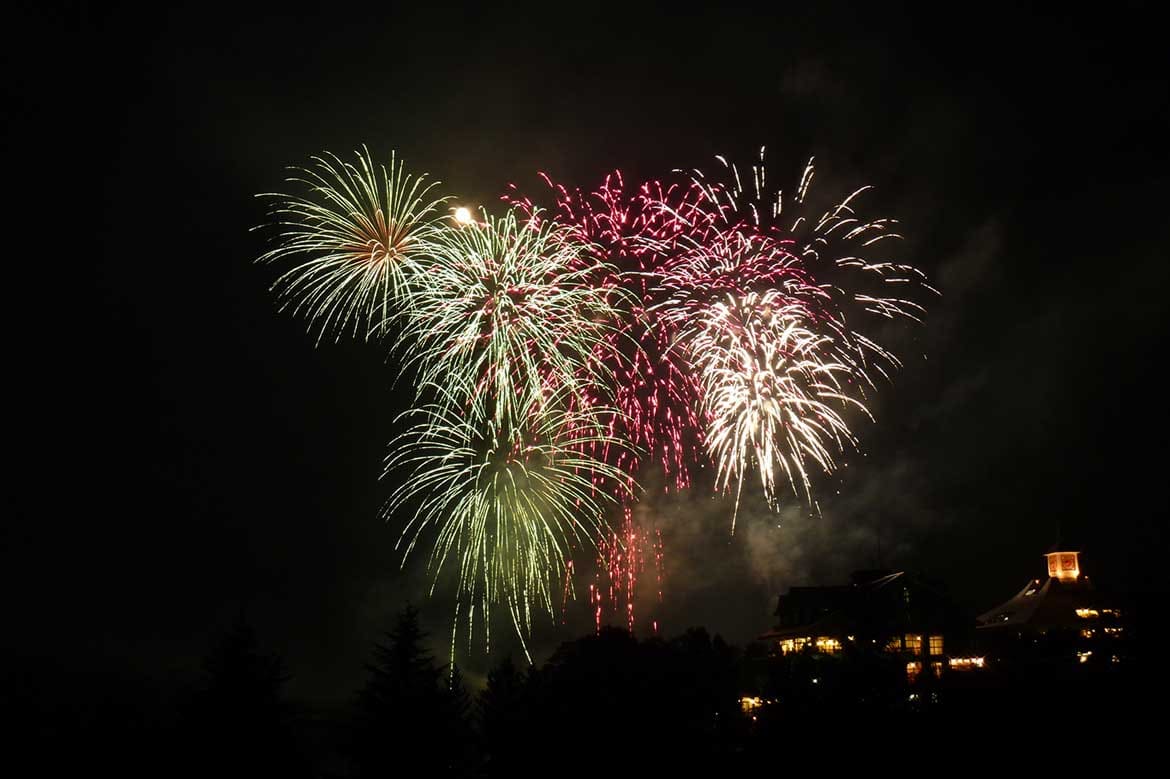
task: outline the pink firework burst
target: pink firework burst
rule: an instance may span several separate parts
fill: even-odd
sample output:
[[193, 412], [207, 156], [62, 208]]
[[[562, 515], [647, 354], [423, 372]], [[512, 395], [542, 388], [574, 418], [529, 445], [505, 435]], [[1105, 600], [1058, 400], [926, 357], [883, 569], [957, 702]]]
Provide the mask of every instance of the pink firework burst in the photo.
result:
[[[627, 473], [631, 484], [646, 479], [650, 468], [659, 469], [664, 490], [690, 487], [694, 469], [703, 456], [704, 423], [697, 376], [688, 368], [683, 353], [674, 347], [678, 334], [678, 321], [658, 315], [663, 293], [662, 272], [685, 246], [699, 242], [710, 218], [697, 207], [705, 194], [693, 184], [664, 185], [651, 181], [629, 190], [620, 171], [615, 171], [594, 191], [570, 190], [541, 173], [555, 200], [549, 217], [572, 227], [612, 272], [593, 280], [600, 287], [632, 293], [598, 358], [614, 379], [613, 398], [590, 400], [614, 403], [622, 415], [614, 418], [607, 435], [630, 444], [620, 449], [608, 446], [594, 455]], [[660, 600], [663, 550], [660, 530], [641, 528], [633, 515], [632, 498], [624, 499], [620, 527], [601, 543], [597, 578], [590, 588], [589, 601], [599, 626], [604, 602], [623, 612], [632, 630], [638, 581], [649, 559], [655, 567]], [[539, 212], [535, 204], [512, 186], [503, 199], [533, 215]]]

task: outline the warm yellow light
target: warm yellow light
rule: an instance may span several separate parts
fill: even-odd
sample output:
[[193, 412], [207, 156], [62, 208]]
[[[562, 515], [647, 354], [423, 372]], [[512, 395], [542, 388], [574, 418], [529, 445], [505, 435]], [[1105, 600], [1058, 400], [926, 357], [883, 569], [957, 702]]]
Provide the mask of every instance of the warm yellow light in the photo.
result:
[[1070, 581], [1075, 580], [1080, 576], [1078, 552], [1053, 552], [1046, 555], [1048, 566], [1049, 576], [1062, 581]]
[[753, 696], [744, 696], [740, 700], [742, 710], [745, 714], [750, 713], [754, 710], [759, 708], [764, 704], [761, 698]]
[[985, 658], [981, 657], [955, 657], [949, 658], [948, 662], [951, 669], [958, 670], [970, 670], [974, 668], [983, 668], [985, 665]]
[[1079, 652], [1077, 654], [1080, 663], [1087, 663], [1089, 659], [1092, 654], [1091, 650]]
[[1096, 609], [1088, 608], [1079, 608], [1074, 611], [1078, 617], [1083, 619], [1092, 618], [1096, 618], [1100, 615]]
[[472, 223], [473, 219], [471, 211], [466, 207], [459, 207], [454, 210], [454, 217], [455, 221], [461, 224], [468, 224]]

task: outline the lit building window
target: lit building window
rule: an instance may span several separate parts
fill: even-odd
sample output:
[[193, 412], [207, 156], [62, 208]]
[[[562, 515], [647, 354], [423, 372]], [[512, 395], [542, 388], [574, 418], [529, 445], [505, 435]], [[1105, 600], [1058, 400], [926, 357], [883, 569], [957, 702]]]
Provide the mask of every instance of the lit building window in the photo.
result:
[[1119, 627], [1104, 627], [1103, 630], [1107, 635], [1113, 636], [1117, 636], [1122, 635], [1123, 629]]
[[1079, 608], [1074, 611], [1078, 617], [1083, 619], [1096, 618], [1099, 616], [1098, 610], [1090, 608]]
[[1107, 615], [1116, 618], [1121, 618], [1121, 611], [1117, 609], [1101, 609], [1101, 614]]
[[901, 650], [902, 646], [901, 639], [896, 636], [891, 638], [890, 638], [885, 647], [885, 651], [890, 652], [897, 652]]
[[922, 635], [906, 634], [905, 637], [905, 650], [913, 654], [922, 654]]
[[1077, 656], [1080, 663], [1083, 664], [1087, 663], [1092, 654], [1091, 649], [1086, 651], [1081, 651], [1077, 652]]
[[932, 655], [942, 655], [944, 652], [943, 645], [944, 647], [943, 636], [932, 635], [929, 639], [929, 653]]
[[781, 653], [785, 655], [796, 652], [799, 652], [813, 641], [807, 637], [799, 637], [792, 639], [786, 639], [779, 641], [779, 646]]
[[983, 668], [985, 665], [985, 659], [982, 657], [954, 657], [949, 659], [949, 665], [952, 670], [971, 670], [977, 668]]
[[909, 682], [914, 682], [922, 670], [922, 666], [921, 662], [914, 661], [906, 663], [906, 668], [907, 678]]
[[1080, 630], [1080, 636], [1083, 638], [1089, 639], [1093, 637], [1094, 633], [1094, 630], [1090, 628]]
[[750, 714], [755, 710], [761, 707], [764, 702], [760, 697], [750, 696], [745, 696], [740, 698], [741, 706], [741, 710], [746, 714]]
[[840, 651], [841, 645], [839, 641], [833, 638], [821, 636], [817, 638], [815, 645], [818, 651], [830, 654]]
[[940, 661], [931, 661], [931, 668], [936, 678], [941, 678], [943, 669], [943, 663]]

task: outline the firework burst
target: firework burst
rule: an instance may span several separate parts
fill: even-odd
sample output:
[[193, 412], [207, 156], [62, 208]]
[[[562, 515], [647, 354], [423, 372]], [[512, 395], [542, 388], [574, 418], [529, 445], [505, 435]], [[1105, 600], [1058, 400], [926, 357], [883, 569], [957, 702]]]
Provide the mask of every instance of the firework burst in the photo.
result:
[[726, 292], [761, 291], [783, 285], [790, 295], [805, 305], [817, 329], [831, 334], [836, 357], [852, 367], [863, 384], [874, 387], [874, 372], [888, 379], [890, 370], [900, 367], [899, 359], [864, 332], [876, 321], [906, 319], [919, 321], [926, 309], [910, 297], [911, 288], [937, 294], [921, 271], [909, 265], [875, 257], [888, 242], [901, 240], [895, 218], [862, 218], [858, 212], [858, 200], [873, 187], [863, 186], [817, 215], [810, 211], [810, 192], [816, 169], [811, 158], [789, 194], [769, 184], [763, 147], [745, 185], [738, 167], [719, 156], [725, 175], [711, 178], [696, 170], [691, 179], [704, 196], [697, 209], [705, 214], [718, 238], [694, 244], [677, 270], [707, 283], [707, 290], [717, 297]]
[[807, 499], [812, 502], [808, 465], [814, 464], [826, 473], [835, 470], [835, 454], [856, 441], [840, 411], [851, 405], [865, 412], [865, 407], [845, 392], [853, 376], [850, 367], [832, 359], [833, 339], [808, 328], [806, 309], [781, 291], [727, 296], [725, 300], [712, 306], [696, 324], [698, 330], [687, 338], [688, 348], [703, 380], [703, 401], [711, 423], [707, 440], [708, 451], [716, 466], [716, 487], [725, 492], [735, 483], [737, 504], [746, 473], [755, 465], [765, 497], [771, 506], [777, 503], [776, 476], [783, 473], [795, 493], [802, 488]]
[[583, 401], [608, 393], [612, 378], [604, 359], [618, 306], [626, 293], [597, 287], [590, 280], [612, 272], [586, 248], [575, 231], [535, 218], [519, 218], [514, 210], [499, 219], [483, 214], [482, 220], [442, 231], [416, 289], [410, 316], [411, 354], [421, 367], [421, 383], [453, 387], [449, 396], [475, 406], [475, 412], [496, 426], [517, 424], [526, 415], [550, 406], [546, 399], [551, 393], [583, 410], [604, 406]]
[[[619, 291], [612, 327], [598, 359], [613, 377], [613, 395], [588, 400], [606, 405], [612, 402], [622, 411], [610, 433], [633, 444], [637, 448], [621, 450], [615, 463], [633, 476], [641, 472], [646, 463], [654, 463], [663, 469], [666, 485], [681, 489], [690, 485], [692, 469], [701, 457], [703, 425], [699, 422], [698, 381], [672, 348], [677, 320], [659, 317], [654, 308], [662, 302], [660, 274], [690, 225], [676, 215], [680, 212], [693, 212], [698, 193], [694, 187], [647, 182], [630, 192], [619, 170], [614, 172], [595, 191], [570, 190], [540, 174], [554, 194], [553, 218], [575, 231], [611, 272], [594, 278], [594, 285], [612, 297]], [[539, 212], [530, 199], [516, 194], [514, 185], [505, 199], [529, 213]], [[601, 452], [602, 459], [613, 460], [611, 453]]]
[[559, 410], [561, 403], [532, 408], [500, 427], [474, 414], [444, 387], [430, 386], [437, 400], [405, 414], [416, 422], [392, 443], [385, 473], [398, 472], [403, 478], [384, 509], [388, 519], [402, 512], [409, 514], [399, 543], [406, 558], [424, 536], [433, 536], [429, 565], [437, 578], [450, 561], [458, 571], [457, 621], [465, 605], [469, 642], [474, 633], [477, 608], [490, 646], [490, 619], [493, 607], [503, 604], [522, 642], [530, 629], [535, 609], [554, 614], [554, 588], [565, 578], [567, 562], [575, 550], [592, 547], [605, 532], [604, 507], [612, 492], [595, 489], [600, 480], [611, 481], [619, 491], [626, 482], [625, 474], [588, 454], [602, 439], [592, 423]]
[[[664, 186], [659, 182], [647, 182], [630, 189], [620, 171], [614, 171], [594, 191], [571, 190], [540, 173], [554, 197], [550, 217], [574, 230], [610, 272], [592, 277], [593, 286], [611, 296], [620, 291], [611, 330], [598, 359], [613, 378], [612, 389], [599, 396], [586, 396], [587, 404], [615, 405], [620, 411], [606, 435], [629, 444], [621, 448], [602, 444], [595, 455], [625, 472], [631, 489], [623, 490], [620, 525], [599, 543], [598, 573], [590, 589], [590, 605], [599, 624], [604, 603], [621, 612], [632, 630], [638, 581], [648, 558], [656, 568], [660, 599], [663, 555], [661, 534], [657, 529], [640, 527], [633, 515], [634, 481], [645, 479], [649, 467], [661, 470], [664, 489], [690, 487], [693, 470], [704, 457], [699, 382], [679, 351], [670, 349], [676, 334], [676, 321], [658, 316], [653, 310], [660, 301], [660, 273], [667, 260], [675, 254], [683, 232], [694, 232], [689, 222], [678, 217], [679, 212], [695, 216], [695, 203], [702, 194], [691, 184]], [[530, 216], [541, 213], [534, 203], [512, 186], [504, 199]]]
[[604, 598], [624, 612], [632, 631], [637, 576], [653, 558], [662, 590], [662, 535], [635, 526], [637, 482], [662, 480], [665, 489], [690, 487], [703, 463], [712, 462], [716, 491], [735, 494], [734, 528], [744, 482], [757, 480], [768, 504], [777, 506], [785, 485], [812, 505], [815, 472], [833, 473], [838, 455], [858, 444], [848, 420], [867, 415], [866, 396], [900, 364], [872, 332], [892, 319], [919, 319], [925, 309], [913, 299], [917, 288], [933, 292], [918, 269], [877, 256], [897, 232], [892, 219], [863, 219], [856, 209], [866, 186], [823, 211], [811, 205], [812, 161], [788, 195], [770, 186], [762, 154], [746, 179], [722, 157], [723, 175], [708, 177], [698, 170], [678, 184], [647, 183], [629, 190], [618, 172], [592, 192], [571, 191], [545, 177], [555, 204], [546, 212], [512, 190], [502, 218], [460, 209], [450, 222], [431, 182], [407, 174], [398, 160], [377, 166], [364, 148], [353, 164], [326, 153], [288, 180], [308, 188], [304, 195], [273, 195], [276, 244], [259, 261], [292, 263], [275, 282], [283, 307], [307, 319], [319, 336], [382, 337], [417, 370], [417, 407], [403, 415], [409, 428], [392, 442], [385, 473], [400, 480], [384, 509], [387, 518], [404, 519], [399, 544], [404, 560], [425, 543], [435, 582], [446, 569], [458, 573], [452, 652], [460, 618], [465, 616], [469, 642], [480, 624], [489, 643], [491, 613], [504, 608], [523, 643], [537, 612], [554, 613], [554, 589], [564, 609], [573, 592], [573, 555], [597, 553], [600, 563], [588, 596], [599, 626]]
[[862, 259], [880, 241], [897, 237], [890, 219], [861, 220], [852, 205], [867, 188], [860, 189], [815, 219], [807, 218], [805, 205], [814, 171], [810, 161], [790, 198], [768, 187], [762, 149], [759, 164], [752, 167], [751, 187], [744, 187], [737, 167], [722, 160], [729, 176], [713, 181], [697, 171], [691, 179], [703, 196], [693, 211], [707, 215], [699, 240], [684, 235], [685, 247], [661, 276], [669, 301], [662, 306], [663, 317], [681, 322], [679, 343], [702, 379], [702, 403], [707, 419], [706, 447], [716, 466], [716, 487], [726, 493], [734, 483], [737, 503], [732, 520], [733, 533], [745, 473], [756, 467], [767, 502], [777, 504], [777, 476], [812, 503], [810, 465], [828, 474], [835, 470], [835, 454], [857, 443], [843, 414], [849, 408], [865, 411], [866, 387], [874, 387], [873, 371], [885, 377], [899, 360], [861, 329], [873, 319], [917, 318], [923, 307], [903, 296], [889, 293], [896, 285], [917, 284], [929, 290], [920, 271], [902, 264]]
[[279, 231], [276, 247], [259, 257], [260, 262], [292, 262], [292, 267], [280, 274], [274, 285], [284, 308], [306, 318], [320, 340], [328, 334], [366, 337], [384, 332], [410, 299], [408, 291], [420, 260], [429, 254], [433, 238], [439, 233], [441, 210], [447, 198], [433, 195], [434, 183], [426, 183], [426, 176], [411, 176], [392, 153], [389, 166], [374, 163], [367, 149], [356, 153], [356, 165], [329, 153], [314, 158], [311, 167], [297, 168], [288, 181], [307, 188], [307, 195], [263, 194], [276, 201], [270, 216]]

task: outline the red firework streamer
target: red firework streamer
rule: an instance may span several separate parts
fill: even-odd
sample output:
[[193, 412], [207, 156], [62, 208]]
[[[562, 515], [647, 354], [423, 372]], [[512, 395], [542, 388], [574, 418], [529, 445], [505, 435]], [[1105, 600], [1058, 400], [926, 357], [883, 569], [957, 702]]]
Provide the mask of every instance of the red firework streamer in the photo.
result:
[[[574, 228], [610, 271], [595, 278], [594, 284], [606, 289], [623, 289], [633, 294], [598, 358], [614, 379], [613, 398], [587, 399], [614, 403], [622, 415], [614, 418], [606, 434], [631, 445], [621, 448], [605, 445], [594, 455], [628, 473], [631, 488], [651, 465], [662, 470], [664, 490], [690, 487], [693, 470], [702, 454], [703, 429], [698, 379], [683, 361], [683, 354], [673, 347], [678, 334], [677, 321], [656, 314], [665, 289], [661, 275], [675, 254], [702, 240], [711, 218], [698, 207], [706, 195], [698, 186], [646, 182], [630, 192], [620, 171], [615, 171], [594, 191], [571, 190], [540, 174], [555, 198], [549, 217]], [[590, 606], [597, 611], [603, 595], [615, 610], [623, 606], [628, 625], [633, 630], [638, 578], [645, 567], [648, 546], [656, 571], [661, 601], [662, 539], [657, 527], [648, 532], [635, 521], [630, 498], [625, 498], [621, 526], [599, 545], [598, 577], [590, 591]], [[531, 214], [540, 213], [532, 200], [519, 194], [514, 185], [503, 199]]]

